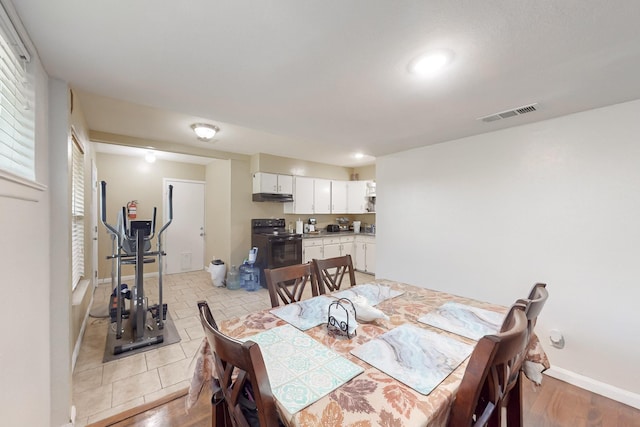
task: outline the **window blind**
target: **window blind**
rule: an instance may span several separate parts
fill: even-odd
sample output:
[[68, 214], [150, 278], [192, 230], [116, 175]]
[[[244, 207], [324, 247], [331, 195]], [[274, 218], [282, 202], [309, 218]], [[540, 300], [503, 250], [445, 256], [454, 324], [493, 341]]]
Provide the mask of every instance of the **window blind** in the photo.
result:
[[84, 274], [84, 173], [84, 151], [80, 143], [72, 132], [71, 140], [72, 150], [72, 201], [71, 205], [72, 227], [72, 234], [71, 238], [72, 248], [72, 289], [76, 289], [75, 288]]
[[0, 171], [8, 172], [23, 178], [35, 181], [35, 157], [34, 122], [35, 118], [33, 104], [34, 94], [31, 74], [28, 70], [29, 55], [2, 5], [0, 5]]

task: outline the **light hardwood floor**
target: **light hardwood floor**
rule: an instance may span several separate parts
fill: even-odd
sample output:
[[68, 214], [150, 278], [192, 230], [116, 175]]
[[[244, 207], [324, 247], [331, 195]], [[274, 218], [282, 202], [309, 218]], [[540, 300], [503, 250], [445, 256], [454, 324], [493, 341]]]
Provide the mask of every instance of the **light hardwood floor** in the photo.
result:
[[[524, 427], [640, 427], [640, 411], [630, 407], [584, 390], [550, 377], [545, 377], [541, 387], [536, 387], [525, 380], [524, 395]], [[204, 427], [211, 426], [211, 410], [208, 396], [202, 396], [194, 408], [187, 414], [184, 409], [184, 398], [180, 397], [160, 406], [141, 413], [122, 417], [117, 421], [98, 425], [94, 427], [132, 427], [164, 427], [181, 426]]]

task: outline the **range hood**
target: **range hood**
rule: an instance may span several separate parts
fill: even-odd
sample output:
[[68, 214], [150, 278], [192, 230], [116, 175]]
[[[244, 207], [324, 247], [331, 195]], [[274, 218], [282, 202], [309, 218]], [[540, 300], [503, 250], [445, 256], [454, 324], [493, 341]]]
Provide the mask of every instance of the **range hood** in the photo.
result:
[[293, 202], [293, 194], [273, 193], [253, 193], [252, 198], [253, 202]]

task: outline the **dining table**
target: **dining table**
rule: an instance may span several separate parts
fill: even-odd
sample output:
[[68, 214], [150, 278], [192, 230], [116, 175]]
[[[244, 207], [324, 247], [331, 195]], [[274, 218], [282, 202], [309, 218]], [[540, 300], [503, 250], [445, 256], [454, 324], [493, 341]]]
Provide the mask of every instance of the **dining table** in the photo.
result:
[[[446, 426], [451, 406], [464, 374], [470, 354], [478, 340], [484, 333], [482, 329], [464, 331], [464, 317], [482, 318], [486, 313], [489, 320], [494, 315], [501, 320], [506, 314], [508, 307], [390, 280], [378, 279], [346, 290], [388, 289], [387, 297], [373, 303], [385, 316], [368, 322], [359, 321], [353, 334], [346, 334], [336, 328], [328, 328], [326, 319], [303, 325], [287, 317], [297, 309], [292, 304], [279, 308], [267, 309], [224, 321], [218, 323], [221, 332], [239, 340], [255, 340], [261, 346], [272, 338], [268, 331], [294, 332], [312, 339], [314, 343], [349, 363], [350, 374], [311, 403], [292, 408], [276, 390], [272, 381], [280, 381], [269, 369], [268, 358], [278, 358], [267, 353], [264, 358], [281, 419], [285, 425], [304, 427], [329, 426], [345, 426], [360, 427], [380, 425], [389, 427], [426, 426]], [[549, 361], [535, 333], [531, 338], [522, 370], [530, 381], [540, 385], [543, 371], [549, 368]], [[204, 342], [197, 355], [198, 359], [189, 394], [192, 401], [202, 387], [202, 381], [215, 377], [211, 363], [202, 363], [211, 355], [209, 347]], [[427, 368], [414, 367], [411, 363], [423, 363], [423, 353], [433, 353], [430, 363], [451, 365], [442, 375], [426, 385], [421, 380], [430, 376]], [[333, 293], [306, 300], [304, 307], [332, 303], [346, 295]], [[393, 346], [412, 341], [406, 334], [414, 334], [418, 349], [412, 347], [410, 357], [399, 353]], [[449, 351], [460, 352], [455, 359], [443, 354], [442, 345]], [[403, 360], [399, 371], [392, 366], [399, 358]], [[455, 309], [467, 309], [464, 315], [456, 315]], [[285, 398], [298, 398], [290, 392]], [[328, 315], [326, 309], [319, 316]], [[449, 321], [453, 323], [453, 327], [446, 326]]]

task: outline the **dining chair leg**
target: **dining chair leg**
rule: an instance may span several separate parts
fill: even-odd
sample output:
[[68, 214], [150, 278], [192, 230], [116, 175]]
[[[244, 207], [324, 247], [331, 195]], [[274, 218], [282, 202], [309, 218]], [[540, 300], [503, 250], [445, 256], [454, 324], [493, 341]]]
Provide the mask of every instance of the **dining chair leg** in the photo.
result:
[[523, 423], [522, 404], [522, 373], [519, 373], [518, 380], [517, 378], [516, 383], [510, 393], [507, 405], [506, 416], [507, 422], [507, 426], [512, 427], [522, 427]]
[[230, 417], [229, 417], [227, 404], [226, 404], [222, 390], [218, 387], [214, 391], [211, 401], [212, 405], [212, 427], [231, 427]]
[[231, 423], [230, 418], [228, 412], [228, 408], [226, 404], [223, 400], [222, 402], [216, 404], [212, 404], [212, 427], [231, 427]]

